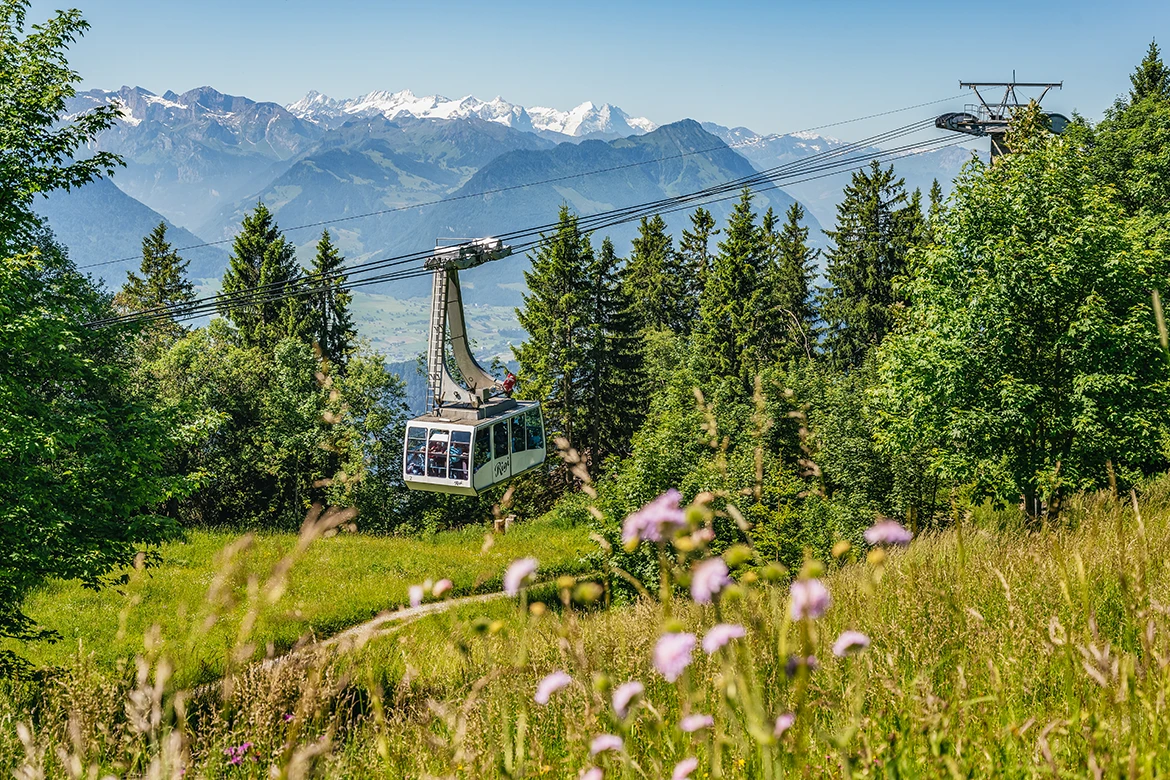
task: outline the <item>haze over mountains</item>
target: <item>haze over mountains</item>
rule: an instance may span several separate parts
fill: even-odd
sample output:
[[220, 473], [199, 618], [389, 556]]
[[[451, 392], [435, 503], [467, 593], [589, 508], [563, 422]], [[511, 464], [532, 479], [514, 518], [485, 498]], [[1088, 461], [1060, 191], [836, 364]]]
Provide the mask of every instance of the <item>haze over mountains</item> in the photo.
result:
[[[69, 107], [73, 114], [117, 101], [122, 119], [93, 145], [123, 155], [127, 165], [108, 182], [53, 196], [40, 207], [79, 265], [126, 258], [91, 270], [116, 288], [136, 264], [141, 237], [162, 218], [180, 229], [171, 235], [176, 246], [231, 239], [245, 211], [263, 199], [285, 229], [330, 220], [336, 240], [351, 261], [427, 248], [439, 237], [495, 234], [552, 222], [562, 202], [583, 215], [681, 194], [815, 154], [843, 142], [809, 133], [767, 137], [749, 130], [687, 120], [661, 126], [608, 104], [584, 103], [568, 111], [467, 97], [416, 96], [408, 90], [372, 92], [356, 98], [336, 99], [314, 92], [287, 106], [223, 94], [209, 87], [158, 96], [137, 86], [112, 91], [94, 90], [76, 95]], [[813, 239], [821, 239], [820, 223], [831, 225], [838, 196], [849, 174], [760, 193], [756, 207], [785, 210], [795, 196], [806, 204]], [[949, 148], [898, 161], [895, 168], [911, 187], [927, 187], [936, 176], [946, 186], [971, 153]], [[481, 272], [468, 299], [495, 304], [518, 303], [525, 261], [513, 259]], [[188, 251], [195, 276], [221, 275], [230, 243]], [[306, 261], [322, 229], [289, 230]], [[413, 284], [380, 291], [403, 297], [427, 293], [424, 279]], [[608, 231], [624, 254], [636, 224]], [[682, 212], [667, 216], [677, 237], [688, 216]], [[721, 222], [731, 205], [726, 201], [711, 208]], [[378, 210], [379, 216], [344, 219]]]

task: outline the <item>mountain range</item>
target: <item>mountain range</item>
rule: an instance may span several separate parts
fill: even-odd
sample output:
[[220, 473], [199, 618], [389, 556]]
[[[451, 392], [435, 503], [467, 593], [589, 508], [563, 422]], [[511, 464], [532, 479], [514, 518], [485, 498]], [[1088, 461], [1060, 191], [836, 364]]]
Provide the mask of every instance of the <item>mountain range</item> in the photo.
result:
[[[107, 262], [91, 270], [116, 288], [136, 262], [140, 238], [160, 219], [174, 225], [173, 244], [224, 243], [187, 252], [195, 276], [219, 277], [232, 237], [245, 211], [263, 199], [307, 260], [325, 222], [351, 262], [427, 248], [438, 238], [495, 234], [553, 221], [562, 203], [583, 216], [699, 189], [837, 147], [843, 142], [810, 133], [778, 136], [688, 120], [661, 126], [609, 104], [584, 103], [568, 111], [467, 97], [417, 96], [408, 90], [375, 92], [339, 100], [314, 92], [287, 106], [221, 93], [210, 87], [155, 95], [139, 86], [112, 91], [92, 90], [73, 97], [68, 108], [74, 115], [101, 104], [119, 104], [121, 120], [97, 138], [92, 147], [119, 153], [127, 163], [112, 179], [51, 197], [39, 207], [79, 265]], [[820, 224], [831, 225], [845, 174], [760, 193], [756, 207], [783, 210], [796, 198], [806, 205], [812, 240], [821, 240]], [[518, 303], [526, 262], [514, 259], [481, 271], [468, 298], [486, 304]], [[946, 186], [970, 152], [943, 150], [897, 161], [896, 168], [912, 187], [928, 187], [936, 176]], [[425, 280], [379, 291], [400, 296], [427, 294]], [[637, 225], [624, 225], [609, 232], [622, 254]], [[686, 212], [667, 216], [676, 237], [687, 222]], [[730, 202], [711, 207], [718, 220], [725, 218]]]
[[558, 140], [576, 138], [615, 137], [652, 131], [658, 126], [646, 118], [632, 118], [619, 108], [607, 103], [597, 106], [587, 101], [568, 111], [545, 107], [526, 108], [497, 97], [490, 101], [483, 101], [471, 95], [455, 100], [436, 95], [417, 97], [409, 89], [398, 92], [376, 91], [351, 99], [335, 100], [314, 90], [298, 101], [285, 107], [294, 115], [325, 127], [337, 127], [352, 119], [362, 119], [377, 116], [392, 120], [406, 116], [423, 119], [477, 119], [494, 122], [522, 131], [536, 133]]

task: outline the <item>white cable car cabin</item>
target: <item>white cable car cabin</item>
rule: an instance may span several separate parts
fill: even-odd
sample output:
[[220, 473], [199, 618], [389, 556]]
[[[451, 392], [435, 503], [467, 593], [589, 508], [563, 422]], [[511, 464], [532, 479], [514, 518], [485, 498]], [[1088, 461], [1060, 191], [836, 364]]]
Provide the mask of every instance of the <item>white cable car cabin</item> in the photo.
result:
[[[410, 489], [472, 496], [543, 464], [546, 453], [543, 419], [539, 402], [512, 399], [505, 391], [503, 385], [478, 365], [470, 351], [457, 271], [507, 256], [512, 251], [496, 238], [481, 238], [454, 246], [437, 248], [426, 266], [434, 270], [427, 359], [427, 413], [408, 422], [403, 461], [403, 480]], [[448, 330], [455, 362], [464, 383], [457, 382], [447, 369], [445, 352]]]

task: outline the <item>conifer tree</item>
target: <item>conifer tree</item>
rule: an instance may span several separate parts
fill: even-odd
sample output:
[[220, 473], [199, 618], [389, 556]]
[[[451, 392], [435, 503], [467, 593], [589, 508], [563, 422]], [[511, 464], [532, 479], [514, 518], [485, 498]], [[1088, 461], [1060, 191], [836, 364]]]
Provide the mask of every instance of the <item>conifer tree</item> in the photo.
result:
[[921, 238], [923, 218], [919, 206], [909, 203], [903, 180], [895, 177], [893, 168], [884, 169], [875, 160], [869, 169], [855, 172], [838, 207], [837, 229], [825, 232], [834, 245], [826, 253], [828, 287], [820, 292], [821, 315], [828, 327], [826, 346], [832, 361], [839, 369], [859, 367], [871, 348], [880, 343], [892, 328], [895, 304], [894, 279], [904, 272], [909, 251]]
[[786, 213], [786, 220], [774, 240], [775, 250], [773, 292], [773, 304], [781, 315], [782, 332], [785, 336], [780, 349], [773, 357], [782, 362], [794, 357], [812, 357], [815, 341], [815, 328], [816, 314], [812, 292], [813, 278], [818, 250], [810, 249], [807, 242], [809, 228], [801, 225], [806, 213], [798, 202], [793, 202]]
[[595, 465], [602, 463], [607, 456], [627, 454], [632, 437], [644, 418], [646, 410], [643, 344], [639, 320], [621, 277], [621, 259], [616, 256], [612, 242], [607, 236], [586, 272], [589, 294], [589, 344], [583, 367], [582, 382], [588, 417], [587, 437], [579, 437]]
[[1131, 105], [1139, 102], [1148, 97], [1152, 97], [1162, 100], [1170, 100], [1170, 71], [1161, 59], [1159, 48], [1153, 39], [1148, 47], [1147, 54], [1130, 78], [1132, 87], [1129, 96]]
[[921, 188], [916, 188], [910, 196], [907, 215], [912, 232], [912, 246], [917, 247], [927, 242], [929, 238], [928, 224], [923, 209]]
[[643, 217], [639, 226], [639, 236], [633, 240], [632, 252], [624, 273], [627, 296], [631, 299], [634, 311], [643, 328], [680, 332], [686, 325], [685, 278], [673, 248], [673, 239], [666, 231], [666, 224], [660, 215], [649, 218]]
[[219, 304], [220, 313], [236, 326], [241, 343], [247, 346], [258, 346], [269, 352], [280, 339], [288, 337], [305, 338], [312, 323], [309, 303], [304, 296], [291, 295], [302, 285], [301, 270], [295, 259], [295, 247], [281, 234], [272, 214], [263, 203], [258, 203], [256, 209], [244, 217], [240, 233], [236, 236], [222, 287], [224, 295], [243, 294], [256, 288], [262, 288], [248, 304], [233, 306], [228, 302]]
[[700, 303], [700, 345], [710, 361], [708, 368], [713, 376], [742, 378], [749, 387], [758, 367], [756, 350], [759, 333], [757, 326], [760, 301], [766, 287], [762, 284], [765, 261], [765, 247], [751, 206], [752, 192], [745, 188], [730, 217], [712, 264]]
[[710, 240], [720, 232], [715, 229], [715, 220], [711, 213], [700, 206], [691, 216], [691, 228], [683, 231], [678, 250], [679, 262], [685, 281], [686, 323], [694, 323], [699, 313], [699, 303], [712, 262], [710, 247]]
[[550, 434], [563, 436], [576, 447], [585, 421], [581, 375], [590, 339], [588, 270], [594, 259], [588, 236], [580, 231], [577, 217], [562, 205], [556, 230], [543, 238], [531, 259], [532, 269], [525, 272], [528, 293], [523, 296], [523, 307], [516, 312], [521, 325], [529, 336], [519, 347], [513, 347], [513, 352], [520, 365], [518, 378], [523, 392], [529, 397], [543, 401], [546, 426]]
[[344, 262], [344, 258], [332, 243], [330, 232], [325, 229], [317, 245], [317, 251], [313, 261], [311, 284], [322, 289], [314, 293], [310, 299], [313, 310], [313, 328], [312, 337], [325, 357], [342, 371], [357, 334], [349, 310], [353, 295], [343, 287], [347, 277], [339, 272]]
[[[165, 222], [161, 222], [142, 242], [141, 276], [128, 271], [127, 280], [122, 289], [115, 297], [114, 303], [119, 308], [129, 312], [140, 312], [161, 307], [177, 306], [192, 301], [195, 296], [194, 284], [185, 276], [189, 262], [182, 259], [166, 239], [167, 226]], [[179, 338], [187, 329], [169, 317], [152, 321], [149, 327], [155, 333], [170, 341]]]
[[942, 220], [945, 214], [945, 207], [943, 191], [937, 179], [934, 179], [929, 192], [929, 204], [927, 218], [927, 226], [931, 241], [937, 241], [940, 231]]

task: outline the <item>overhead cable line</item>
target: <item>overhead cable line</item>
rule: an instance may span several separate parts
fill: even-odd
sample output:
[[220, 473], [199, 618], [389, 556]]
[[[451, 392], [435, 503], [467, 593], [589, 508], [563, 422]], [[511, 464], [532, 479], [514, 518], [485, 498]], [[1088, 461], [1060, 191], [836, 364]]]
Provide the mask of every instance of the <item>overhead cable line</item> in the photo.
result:
[[[743, 187], [771, 180], [772, 186], [756, 186], [761, 191], [843, 172], [856, 164], [954, 145], [963, 139], [941, 142], [937, 139], [929, 139], [871, 155], [864, 155], [817, 166], [789, 165], [796, 169], [781, 177], [761, 174], [727, 182], [695, 192], [579, 218], [579, 226], [584, 231], [592, 232], [653, 214], [680, 210], [725, 192], [737, 193]], [[355, 273], [364, 274], [381, 267], [399, 266], [430, 256], [432, 249], [407, 255], [343, 269], [328, 275], [307, 275], [294, 282], [279, 282], [226, 294], [215, 295], [196, 301], [122, 315], [91, 323], [101, 325], [179, 315], [186, 319], [217, 309], [224, 310], [245, 305], [257, 305], [273, 300], [326, 289], [332, 282], [344, 277], [349, 280], [343, 287], [361, 286], [399, 277], [396, 273], [371, 278], [352, 278]], [[550, 224], [504, 233], [499, 236], [511, 241], [538, 235], [557, 223]], [[514, 252], [518, 253], [538, 244], [539, 240], [514, 245]], [[827, 172], [818, 176], [807, 175], [822, 170]], [[319, 287], [311, 285], [315, 282], [325, 282]]]
[[[591, 233], [658, 213], [670, 213], [691, 207], [735, 198], [745, 186], [758, 192], [838, 174], [875, 160], [894, 158], [955, 145], [964, 139], [945, 140], [929, 139], [870, 154], [833, 161], [823, 159], [817, 164], [806, 164], [810, 157], [776, 169], [787, 169], [783, 175], [771, 170], [716, 185], [694, 192], [577, 218], [581, 232]], [[430, 256], [432, 249], [402, 256], [361, 264], [326, 275], [312, 274], [291, 282], [280, 282], [198, 300], [109, 318], [91, 323], [96, 326], [125, 322], [135, 322], [170, 317], [185, 320], [203, 316], [212, 311], [262, 305], [286, 298], [315, 294], [333, 288], [352, 289], [373, 284], [410, 279], [430, 273], [428, 269], [416, 267], [370, 276], [361, 276], [376, 270], [403, 265]], [[518, 254], [540, 243], [540, 239], [522, 241], [554, 227], [556, 222], [535, 227], [503, 233], [496, 237], [515, 242], [512, 249]], [[839, 149], [814, 157], [831, 157], [839, 154]], [[333, 283], [344, 277], [345, 281], [340, 286]], [[883, 135], [890, 136], [898, 131], [889, 131]], [[913, 123], [904, 127], [912, 128], [920, 123]]]
[[[839, 126], [907, 111], [965, 97], [961, 94], [856, 118], [848, 119], [782, 134], [772, 134], [730, 144], [726, 143], [703, 149], [693, 150], [604, 168], [596, 169], [471, 193], [465, 193], [435, 200], [333, 218], [281, 229], [285, 233], [312, 228], [323, 227], [343, 222], [424, 208], [435, 205], [512, 191], [520, 189], [622, 170], [707, 153], [750, 146], [769, 140], [825, 128]], [[141, 256], [135, 255], [77, 266], [79, 270], [138, 260]], [[231, 243], [235, 238], [223, 239], [178, 247], [173, 250], [177, 252]]]
[[[756, 172], [694, 192], [619, 208], [578, 218], [583, 227], [592, 223], [633, 214], [651, 213], [676, 203], [687, 202], [726, 190], [737, 191], [753, 182], [785, 175], [800, 175], [827, 167], [832, 168], [858, 160], [867, 160], [893, 155], [903, 151], [902, 147], [878, 151], [877, 155], [872, 154], [830, 162], [831, 158], [840, 157], [858, 149], [871, 147], [875, 143], [891, 140], [917, 132], [929, 125], [931, 120], [921, 120], [888, 131], [762, 171]], [[358, 263], [341, 268], [329, 275], [309, 274], [301, 278], [301, 282], [325, 281], [385, 268], [399, 266], [429, 257], [433, 250], [428, 249], [388, 258]], [[234, 302], [250, 302], [267, 291], [283, 292], [290, 283], [282, 281], [252, 287], [231, 293], [220, 293], [187, 304], [201, 310], [209, 306], [229, 306]], [[496, 237], [513, 242], [530, 237], [535, 237], [557, 226], [555, 221], [532, 227], [499, 233]], [[156, 313], [168, 315], [167, 306], [112, 318], [94, 324], [104, 324], [118, 320], [137, 319]]]

